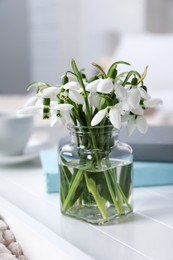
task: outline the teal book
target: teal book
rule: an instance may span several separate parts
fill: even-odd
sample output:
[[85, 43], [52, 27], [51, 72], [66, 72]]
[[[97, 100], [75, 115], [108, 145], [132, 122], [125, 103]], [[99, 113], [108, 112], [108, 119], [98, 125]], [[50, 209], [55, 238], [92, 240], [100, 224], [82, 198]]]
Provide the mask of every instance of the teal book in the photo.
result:
[[[134, 173], [134, 177], [133, 184], [134, 182], [134, 187], [155, 186], [160, 185], [169, 185], [173, 184], [173, 162], [152, 162], [136, 161], [133, 163]], [[40, 158], [42, 165], [43, 171], [45, 175], [46, 190], [48, 194], [49, 193], [59, 192], [60, 182], [59, 178], [58, 165], [57, 153], [56, 151], [52, 149], [47, 149], [49, 150], [44, 150], [40, 152]]]
[[52, 193], [59, 192], [59, 186], [60, 182], [59, 180], [58, 165], [58, 161], [57, 154], [56, 150], [50, 149], [45, 149], [47, 150], [42, 150], [40, 153], [40, 158], [43, 170], [44, 176], [45, 174], [45, 179], [46, 189], [47, 193]]
[[134, 162], [134, 185], [135, 187], [150, 186], [165, 185], [169, 185], [173, 184], [173, 162], [143, 162], [138, 161]]

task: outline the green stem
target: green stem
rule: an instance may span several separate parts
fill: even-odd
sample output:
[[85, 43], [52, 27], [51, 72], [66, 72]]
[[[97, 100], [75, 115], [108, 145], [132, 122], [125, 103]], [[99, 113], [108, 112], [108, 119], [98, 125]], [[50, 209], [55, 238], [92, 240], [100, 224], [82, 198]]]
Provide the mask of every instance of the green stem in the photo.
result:
[[121, 188], [119, 184], [118, 187], [116, 188], [118, 188], [121, 195], [129, 210], [132, 211], [133, 210], [131, 205], [129, 204], [128, 200], [124, 194], [124, 193]]
[[88, 100], [88, 94], [85, 88], [85, 86], [83, 82], [83, 79], [80, 72], [77, 67], [74, 59], [73, 58], [71, 62], [72, 66], [72, 67], [77, 76], [77, 78], [83, 90], [84, 97], [86, 108], [87, 121], [89, 126], [90, 126], [91, 118], [92, 115], [91, 114], [90, 108]]
[[113, 177], [111, 173], [110, 175], [111, 177], [114, 184], [115, 184], [115, 188], [119, 203], [122, 205], [123, 201], [124, 201], [129, 209], [130, 210], [132, 211], [132, 208], [128, 201], [128, 200], [125, 195], [120, 186], [112, 177]]
[[62, 209], [63, 212], [67, 212], [66, 211], [68, 207], [68, 205], [72, 197], [72, 196], [76, 190], [80, 182], [83, 172], [83, 170], [81, 169], [79, 169], [76, 175], [74, 180], [73, 180], [70, 188], [68, 192], [68, 194], [63, 204]]
[[[120, 206], [116, 199], [114, 192], [112, 188], [110, 180], [108, 176], [108, 172], [106, 172], [104, 173], [107, 184], [111, 197], [113, 201], [118, 214], [122, 214], [123, 212], [123, 210], [121, 204], [120, 202]], [[116, 184], [115, 187], [115, 188], [117, 192]], [[120, 201], [119, 199], [118, 201]]]

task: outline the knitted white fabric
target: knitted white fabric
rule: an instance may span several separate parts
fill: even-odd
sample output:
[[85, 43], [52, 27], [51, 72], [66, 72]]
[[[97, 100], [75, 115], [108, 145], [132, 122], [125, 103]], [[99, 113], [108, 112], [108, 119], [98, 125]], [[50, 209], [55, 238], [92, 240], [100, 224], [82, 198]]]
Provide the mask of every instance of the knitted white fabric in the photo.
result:
[[14, 259], [23, 260], [29, 260], [24, 255], [20, 244], [17, 242], [13, 233], [10, 228], [4, 220], [0, 218], [0, 260], [16, 260]]

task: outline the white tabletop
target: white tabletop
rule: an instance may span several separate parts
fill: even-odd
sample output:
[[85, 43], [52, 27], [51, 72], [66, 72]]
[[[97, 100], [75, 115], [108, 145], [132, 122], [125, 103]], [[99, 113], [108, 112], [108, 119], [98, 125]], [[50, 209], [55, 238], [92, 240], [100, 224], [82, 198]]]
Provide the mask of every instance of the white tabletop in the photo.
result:
[[[61, 215], [59, 207], [59, 194], [47, 194], [46, 191], [45, 177], [39, 160], [37, 159], [30, 162], [13, 166], [0, 166], [0, 210], [11, 224], [14, 231], [20, 239], [22, 235], [13, 223], [9, 217], [9, 214], [16, 215], [20, 215], [22, 211], [24, 216], [19, 219], [25, 222], [23, 232], [25, 235], [28, 228], [38, 232], [36, 237], [41, 236], [42, 241], [47, 245], [47, 250], [53, 252], [52, 256], [49, 260], [66, 259], [101, 259], [105, 260], [118, 259], [140, 260], [144, 259], [169, 260], [173, 260], [173, 251], [172, 247], [173, 243], [173, 186], [166, 186], [138, 188], [134, 189], [134, 213], [127, 218], [116, 224], [101, 226], [93, 225]], [[41, 245], [36, 248], [34, 242], [32, 248], [32, 237], [25, 237], [25, 241], [21, 241], [24, 251], [27, 253], [30, 260], [42, 260], [47, 259], [46, 253], [41, 258]], [[26, 240], [31, 243], [30, 250], [29, 249]], [[12, 210], [15, 206], [16, 211]], [[40, 249], [40, 258], [38, 256]]]

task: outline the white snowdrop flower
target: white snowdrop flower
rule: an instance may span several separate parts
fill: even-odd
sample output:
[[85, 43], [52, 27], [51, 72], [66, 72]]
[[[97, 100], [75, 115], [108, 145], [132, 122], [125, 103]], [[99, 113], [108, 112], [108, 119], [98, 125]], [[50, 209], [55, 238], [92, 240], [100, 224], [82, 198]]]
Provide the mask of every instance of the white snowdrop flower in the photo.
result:
[[69, 124], [70, 118], [69, 111], [65, 111], [65, 110], [58, 113], [57, 111], [53, 110], [51, 111], [50, 122], [50, 126], [53, 127], [57, 124], [61, 125], [65, 125], [68, 121]]
[[79, 90], [77, 91], [81, 90], [81, 87], [79, 83], [75, 81], [71, 81], [69, 82], [68, 82], [64, 85], [62, 87], [67, 90]]
[[120, 129], [121, 127], [121, 114], [119, 109], [114, 106], [110, 108], [109, 113], [108, 111], [108, 107], [97, 112], [95, 116], [93, 118], [91, 122], [91, 126], [94, 126], [99, 124], [104, 118], [108, 113], [109, 119], [110, 121], [115, 128]]
[[89, 91], [91, 93], [96, 93], [97, 92], [97, 88], [98, 84], [102, 81], [102, 79], [98, 79], [96, 80], [95, 80], [91, 82], [86, 85], [86, 91]]
[[115, 92], [119, 101], [122, 105], [122, 109], [125, 111], [135, 111], [135, 109], [139, 110], [140, 109], [139, 104], [141, 99], [141, 95], [139, 90], [134, 88], [133, 88], [129, 90], [126, 89], [121, 85], [116, 84], [114, 87], [115, 88]]
[[58, 123], [65, 124], [70, 121], [70, 111], [73, 107], [73, 105], [69, 104], [55, 104], [57, 105], [52, 105], [51, 109], [50, 122], [50, 126], [52, 127], [56, 124]]
[[39, 91], [37, 94], [38, 98], [39, 97], [45, 98], [56, 99], [56, 97], [60, 90], [58, 89], [60, 88], [54, 87], [46, 87], [48, 88], [44, 88], [44, 89]]
[[97, 91], [103, 93], [107, 94], [113, 91], [114, 87], [112, 80], [113, 79], [107, 78], [106, 79], [102, 79], [99, 83], [97, 87]]

